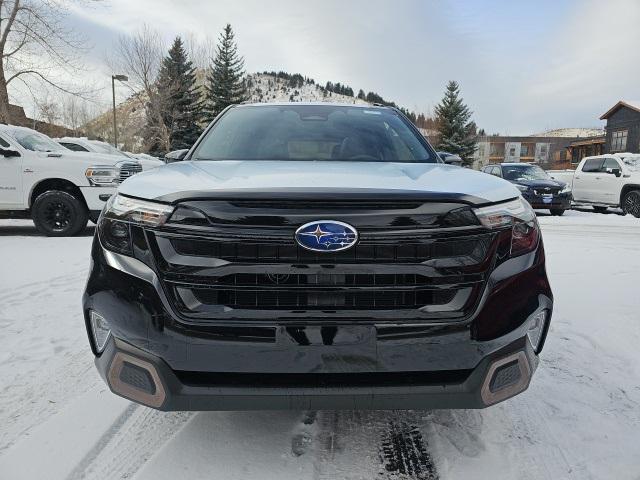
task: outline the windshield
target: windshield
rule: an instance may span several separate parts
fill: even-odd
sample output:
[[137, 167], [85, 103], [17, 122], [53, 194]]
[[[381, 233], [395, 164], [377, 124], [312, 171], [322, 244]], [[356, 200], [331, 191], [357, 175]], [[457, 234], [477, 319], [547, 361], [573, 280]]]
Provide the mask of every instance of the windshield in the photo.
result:
[[35, 131], [16, 129], [10, 132], [17, 142], [24, 148], [28, 150], [40, 152], [53, 152], [65, 151], [69, 150], [57, 143], [45, 135]]
[[538, 166], [532, 165], [503, 165], [502, 170], [504, 178], [511, 181], [532, 180], [549, 180], [550, 178], [548, 174]]
[[95, 148], [98, 153], [103, 153], [128, 157], [125, 153], [117, 149], [111, 145], [107, 143], [99, 141], [89, 141]]
[[353, 107], [328, 105], [292, 105], [244, 106], [232, 108], [220, 119], [194, 152], [193, 160], [306, 160], [404, 162], [437, 162], [436, 156], [401, 116], [391, 109]]

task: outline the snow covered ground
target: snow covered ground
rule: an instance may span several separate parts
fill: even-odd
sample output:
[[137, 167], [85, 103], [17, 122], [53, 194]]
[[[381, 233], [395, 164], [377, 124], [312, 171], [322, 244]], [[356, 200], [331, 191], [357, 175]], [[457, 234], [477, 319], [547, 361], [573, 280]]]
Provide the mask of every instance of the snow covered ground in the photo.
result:
[[160, 413], [111, 395], [94, 370], [79, 307], [87, 269], [92, 230], [78, 238], [50, 239], [38, 236], [30, 222], [0, 220], [0, 479], [197, 479], [378, 479], [382, 478], [501, 479], [639, 479], [640, 471], [640, 220], [628, 217], [571, 211], [562, 217], [540, 216], [547, 253], [549, 274], [556, 298], [553, 322], [539, 368], [528, 392], [483, 411], [337, 412], [270, 412]]

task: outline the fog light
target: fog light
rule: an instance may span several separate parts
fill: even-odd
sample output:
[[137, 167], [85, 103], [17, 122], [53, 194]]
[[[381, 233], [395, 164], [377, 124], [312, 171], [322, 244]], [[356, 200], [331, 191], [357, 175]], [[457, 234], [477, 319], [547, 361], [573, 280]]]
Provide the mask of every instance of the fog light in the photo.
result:
[[527, 332], [527, 335], [532, 346], [535, 352], [537, 353], [539, 348], [543, 333], [547, 316], [547, 309], [541, 311], [534, 316], [532, 321]]
[[90, 315], [90, 320], [92, 332], [97, 353], [101, 353], [104, 349], [111, 333], [110, 327], [106, 319], [96, 312], [91, 310]]

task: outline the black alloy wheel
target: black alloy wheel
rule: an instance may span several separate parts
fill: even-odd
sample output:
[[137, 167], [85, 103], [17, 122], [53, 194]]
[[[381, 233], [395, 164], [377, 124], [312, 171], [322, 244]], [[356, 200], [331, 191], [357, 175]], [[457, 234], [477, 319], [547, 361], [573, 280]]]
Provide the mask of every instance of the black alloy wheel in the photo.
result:
[[67, 192], [54, 190], [45, 192], [37, 197], [32, 208], [32, 217], [36, 227], [40, 232], [48, 236], [72, 236], [78, 233], [86, 226], [88, 218], [88, 213], [84, 204], [74, 196]]
[[637, 218], [640, 218], [640, 190], [632, 190], [625, 195], [623, 200], [622, 207], [625, 214], [630, 214]]

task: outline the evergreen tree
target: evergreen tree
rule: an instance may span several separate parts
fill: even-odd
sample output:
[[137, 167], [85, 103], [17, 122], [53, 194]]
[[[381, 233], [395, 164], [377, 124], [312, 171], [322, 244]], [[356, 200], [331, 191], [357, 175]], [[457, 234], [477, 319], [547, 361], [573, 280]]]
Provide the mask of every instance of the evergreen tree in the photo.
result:
[[472, 114], [459, 95], [459, 85], [454, 81], [450, 81], [447, 86], [444, 97], [438, 106], [436, 106], [435, 111], [440, 141], [437, 149], [458, 154], [463, 159], [466, 164], [471, 164], [475, 147], [476, 137], [475, 132], [476, 128], [475, 123], [470, 121]]
[[361, 89], [360, 89], [357, 96], [358, 99], [365, 100], [366, 96], [364, 91]]
[[230, 105], [243, 102], [247, 97], [246, 85], [243, 80], [244, 72], [244, 59], [238, 53], [231, 24], [227, 24], [220, 36], [215, 58], [207, 76], [206, 85], [206, 116], [208, 121], [212, 120], [223, 110]]
[[202, 107], [199, 88], [196, 84], [196, 78], [195, 69], [188, 59], [181, 37], [176, 37], [169, 51], [168, 56], [163, 59], [157, 82], [158, 93], [161, 97], [162, 109], [161, 115], [167, 131], [170, 150], [189, 148], [195, 143], [202, 130], [200, 124], [202, 120]]

